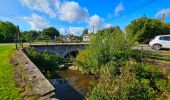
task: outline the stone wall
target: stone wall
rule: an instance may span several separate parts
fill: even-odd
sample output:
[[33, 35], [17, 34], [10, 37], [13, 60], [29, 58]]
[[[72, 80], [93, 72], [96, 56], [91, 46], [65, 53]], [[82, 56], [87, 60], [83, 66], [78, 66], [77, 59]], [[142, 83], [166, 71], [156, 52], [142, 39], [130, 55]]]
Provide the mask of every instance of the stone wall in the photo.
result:
[[41, 100], [51, 100], [51, 98], [55, 97], [55, 89], [51, 84], [40, 71], [34, 64], [25, 54], [22, 50], [18, 50], [17, 52], [18, 58], [20, 62], [21, 63], [25, 66], [24, 67], [26, 74], [27, 78], [27, 82], [31, 83], [31, 86], [32, 84], [34, 94]]
[[31, 45], [31, 47], [33, 47], [40, 52], [45, 51], [49, 52], [53, 54], [58, 54], [64, 57], [64, 56], [73, 51], [79, 51], [84, 49], [86, 45], [87, 47], [87, 44], [86, 44], [63, 44], [59, 45]]

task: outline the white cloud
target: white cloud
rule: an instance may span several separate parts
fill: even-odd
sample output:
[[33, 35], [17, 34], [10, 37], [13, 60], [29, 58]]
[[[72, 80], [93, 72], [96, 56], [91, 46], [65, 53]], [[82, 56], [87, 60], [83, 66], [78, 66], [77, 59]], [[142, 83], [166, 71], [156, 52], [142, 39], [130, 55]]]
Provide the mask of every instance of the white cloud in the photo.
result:
[[118, 16], [120, 12], [124, 10], [124, 7], [121, 1], [117, 6], [114, 11], [115, 16]]
[[105, 28], [109, 28], [113, 26], [112, 24], [105, 24], [104, 26]]
[[79, 36], [81, 35], [84, 29], [84, 27], [69, 27], [69, 29], [68, 29], [70, 34], [73, 34]]
[[60, 34], [66, 35], [67, 33], [66, 34], [66, 29], [64, 28], [60, 28], [59, 30]]
[[52, 17], [57, 17], [55, 16], [59, 17], [59, 19], [63, 21], [74, 22], [83, 21], [88, 19], [88, 10], [86, 8], [82, 8], [77, 2], [72, 1], [56, 0], [21, 0], [21, 3], [31, 9], [39, 11], [47, 14], [51, 16]]
[[77, 3], [73, 1], [69, 2], [67, 1], [62, 4], [59, 2], [58, 3], [56, 6], [57, 6], [59, 13], [59, 19], [63, 21], [74, 22], [85, 20], [88, 18], [88, 12], [86, 8], [79, 7], [81, 6]]
[[52, 17], [56, 17], [56, 15], [52, 8], [50, 8], [50, 4], [52, 4], [52, 0], [21, 0], [21, 3], [26, 6], [30, 8], [31, 9], [39, 11], [47, 14], [51, 16]]
[[21, 18], [25, 20], [25, 21], [31, 25], [31, 29], [36, 30], [43, 30], [41, 29], [45, 28], [49, 26], [49, 22], [47, 20], [36, 14], [32, 14], [32, 16], [30, 17], [19, 17]]
[[164, 13], [166, 17], [167, 16], [170, 16], [170, 8], [165, 8], [167, 9], [163, 9], [157, 12], [155, 16], [156, 17], [160, 17], [161, 15], [161, 18]]
[[84, 29], [84, 27], [68, 27], [68, 29], [64, 28], [61, 28], [59, 29], [60, 33], [64, 35], [71, 34], [78, 36], [80, 36], [82, 33]]
[[93, 26], [96, 28], [100, 28], [103, 27], [104, 23], [104, 20], [97, 15], [96, 14], [92, 16], [91, 16], [88, 21], [88, 25], [89, 23], [90, 27], [94, 27]]

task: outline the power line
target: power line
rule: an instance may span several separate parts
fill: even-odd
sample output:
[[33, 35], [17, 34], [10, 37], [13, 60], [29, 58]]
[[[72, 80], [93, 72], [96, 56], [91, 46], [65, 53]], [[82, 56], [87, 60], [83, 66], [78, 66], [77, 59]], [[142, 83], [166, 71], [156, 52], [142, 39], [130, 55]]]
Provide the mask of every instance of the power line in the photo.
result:
[[124, 16], [134, 12], [137, 11], [137, 10], [142, 8], [155, 2], [157, 0], [151, 0], [147, 2], [146, 2], [143, 4], [137, 7], [130, 10], [129, 11], [122, 14], [120, 16], [114, 17], [115, 18], [110, 21], [106, 21], [108, 22], [111, 22]]

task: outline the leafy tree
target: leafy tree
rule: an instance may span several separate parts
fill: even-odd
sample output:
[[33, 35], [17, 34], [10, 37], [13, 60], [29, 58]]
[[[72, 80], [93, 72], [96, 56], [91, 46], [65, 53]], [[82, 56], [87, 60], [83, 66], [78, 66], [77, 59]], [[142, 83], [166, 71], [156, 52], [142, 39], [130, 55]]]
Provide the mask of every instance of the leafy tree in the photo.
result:
[[30, 41], [35, 40], [39, 37], [40, 33], [34, 30], [31, 30], [27, 31], [21, 32], [21, 37], [24, 42], [27, 42], [25, 41], [29, 42], [30, 40], [32, 40]]
[[136, 19], [131, 22], [125, 29], [127, 33], [129, 33], [133, 34], [136, 38], [136, 40], [140, 43], [148, 43], [150, 39], [151, 39], [158, 35], [163, 35], [170, 34], [168, 31], [170, 28], [170, 27], [168, 27], [162, 23], [161, 24], [160, 20], [156, 19], [151, 19], [146, 17], [143, 17]]
[[83, 36], [86, 34], [88, 34], [88, 29], [84, 29], [82, 33], [82, 37]]
[[14, 37], [17, 32], [16, 26], [12, 23], [7, 21], [6, 22], [0, 21], [0, 42], [13, 42], [14, 41]]
[[28, 35], [27, 36], [34, 40], [38, 38], [37, 37], [40, 35], [37, 31], [33, 30], [29, 30], [31, 31], [28, 31]]
[[46, 28], [42, 30], [42, 36], [45, 36], [46, 35], [52, 38], [56, 37], [54, 36], [59, 37], [60, 35], [60, 34], [58, 30], [53, 27], [48, 27], [50, 28]]

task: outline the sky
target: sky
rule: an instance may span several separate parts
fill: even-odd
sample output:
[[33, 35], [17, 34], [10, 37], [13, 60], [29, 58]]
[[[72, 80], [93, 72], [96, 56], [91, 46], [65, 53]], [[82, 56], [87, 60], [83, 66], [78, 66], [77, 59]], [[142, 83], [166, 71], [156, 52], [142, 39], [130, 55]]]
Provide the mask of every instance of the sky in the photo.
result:
[[86, 28], [90, 30], [91, 32], [93, 25], [94, 27], [96, 32], [98, 29], [107, 28], [105, 27], [115, 26], [119, 25], [122, 30], [132, 21], [135, 19], [145, 15], [146, 16], [150, 18], [161, 18], [164, 13], [166, 15], [165, 22], [170, 22], [170, 0], [0, 0], [0, 20], [13, 22], [15, 25], [19, 25], [21, 31], [34, 30], [41, 30], [44, 28], [50, 27], [52, 26], [59, 30], [61, 34], [65, 34], [70, 33], [77, 35], [81, 35], [82, 31]]

